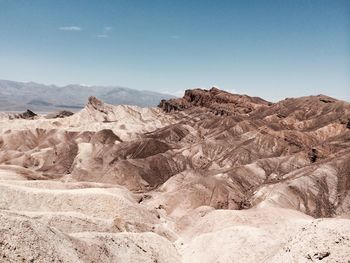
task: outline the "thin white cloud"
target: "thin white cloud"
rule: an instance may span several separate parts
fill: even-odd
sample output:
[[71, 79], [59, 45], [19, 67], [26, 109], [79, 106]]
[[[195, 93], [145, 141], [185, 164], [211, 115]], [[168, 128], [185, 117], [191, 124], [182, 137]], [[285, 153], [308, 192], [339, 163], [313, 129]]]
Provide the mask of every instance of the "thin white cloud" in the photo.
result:
[[99, 38], [108, 38], [109, 36], [105, 34], [100, 34], [95, 37]]
[[179, 39], [181, 37], [177, 35], [171, 35], [170, 38], [173, 39]]
[[81, 31], [82, 29], [81, 27], [77, 26], [63, 26], [58, 28], [60, 29], [58, 30], [69, 31]]
[[95, 37], [99, 38], [109, 38], [109, 32], [112, 31], [113, 28], [110, 26], [105, 26], [104, 28], [103, 26], [102, 32]]

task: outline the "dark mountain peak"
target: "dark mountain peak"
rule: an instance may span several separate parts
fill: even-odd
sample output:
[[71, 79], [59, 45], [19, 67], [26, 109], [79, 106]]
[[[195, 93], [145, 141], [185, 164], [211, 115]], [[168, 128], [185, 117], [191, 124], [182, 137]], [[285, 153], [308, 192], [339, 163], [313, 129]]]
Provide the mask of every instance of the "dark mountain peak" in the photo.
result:
[[62, 118], [68, 117], [73, 115], [74, 113], [70, 111], [65, 110], [61, 110], [63, 111], [60, 111], [52, 113], [46, 115], [45, 118], [49, 119]]
[[90, 105], [95, 108], [101, 108], [99, 107], [103, 106], [104, 103], [100, 100], [98, 99], [94, 96], [90, 96], [88, 100], [88, 105], [87, 103], [88, 107]]
[[32, 111], [28, 109], [26, 109], [28, 110], [23, 113], [19, 115], [24, 119], [32, 119], [38, 115]]
[[32, 111], [28, 109], [25, 112], [21, 113], [9, 114], [8, 117], [10, 119], [26, 119], [31, 120], [35, 119], [38, 115]]

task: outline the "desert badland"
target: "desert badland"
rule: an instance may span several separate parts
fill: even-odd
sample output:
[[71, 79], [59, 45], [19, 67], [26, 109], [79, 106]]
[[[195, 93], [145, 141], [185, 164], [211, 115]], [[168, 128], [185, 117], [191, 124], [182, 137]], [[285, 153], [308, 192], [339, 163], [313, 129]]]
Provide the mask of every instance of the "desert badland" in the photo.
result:
[[214, 87], [209, 90], [197, 89], [187, 90], [182, 98], [164, 100], [155, 108], [107, 104], [95, 97], [90, 97], [85, 107], [75, 114], [52, 114], [48, 116], [2, 113], [0, 119], [0, 262], [235, 262], [350, 262], [350, 104], [324, 95], [290, 98], [274, 103], [255, 97], [228, 93]]

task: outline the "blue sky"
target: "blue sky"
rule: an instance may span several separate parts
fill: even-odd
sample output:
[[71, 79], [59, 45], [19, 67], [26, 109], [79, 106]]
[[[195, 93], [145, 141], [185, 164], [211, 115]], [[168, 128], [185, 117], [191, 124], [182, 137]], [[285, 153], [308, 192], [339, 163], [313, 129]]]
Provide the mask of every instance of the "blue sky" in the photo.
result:
[[350, 1], [324, 0], [227, 1], [155, 0], [74, 1], [34, 0], [0, 0], [0, 79], [5, 79], [63, 85], [71, 83], [94, 85], [115, 85], [178, 94], [186, 89], [196, 87], [208, 88], [213, 84], [224, 89], [272, 100], [321, 93], [350, 101]]

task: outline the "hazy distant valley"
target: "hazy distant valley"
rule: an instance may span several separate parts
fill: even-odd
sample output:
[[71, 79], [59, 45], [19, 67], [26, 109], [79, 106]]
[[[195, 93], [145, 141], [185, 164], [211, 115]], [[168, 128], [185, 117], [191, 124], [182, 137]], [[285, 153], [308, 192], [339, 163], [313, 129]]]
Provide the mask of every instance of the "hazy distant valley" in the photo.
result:
[[172, 96], [155, 92], [134, 90], [122, 87], [118, 87], [108, 86], [109, 87], [97, 86], [71, 85], [61, 87], [52, 85], [45, 85], [32, 82], [27, 83], [4, 80], [0, 80], [0, 111], [24, 111], [27, 109], [34, 111], [42, 111], [46, 112], [65, 109], [65, 110], [76, 111], [80, 110], [85, 106], [87, 99], [91, 96], [95, 96], [103, 100], [108, 103], [116, 105], [124, 104], [129, 105], [135, 105], [143, 107], [152, 107], [157, 106], [160, 100], [166, 98], [171, 98]]
[[[143, 108], [136, 106], [110, 105], [94, 97], [89, 98], [84, 108], [73, 115], [62, 118], [20, 115], [14, 120], [9, 113], [1, 113], [0, 119], [0, 262], [270, 262], [348, 262], [350, 258], [350, 104], [323, 95], [287, 99], [274, 104], [259, 98], [229, 93], [213, 88], [209, 90], [187, 90], [183, 98], [162, 100], [157, 108]], [[75, 97], [65, 102], [64, 95], [56, 100], [71, 105]]]

